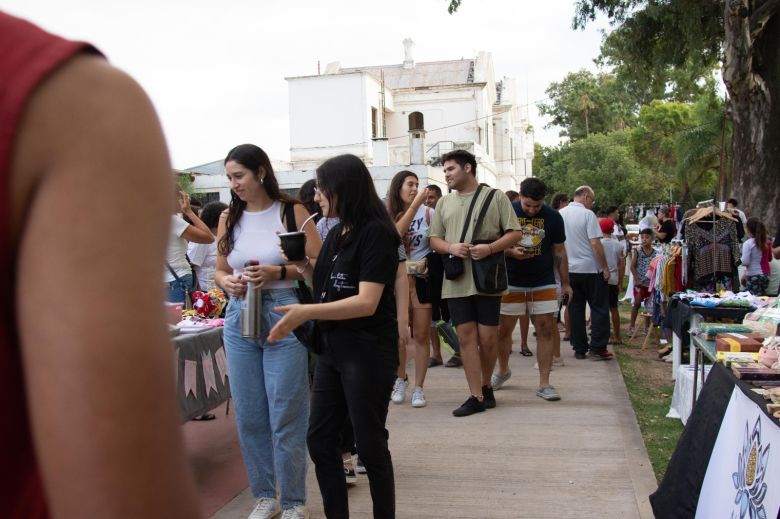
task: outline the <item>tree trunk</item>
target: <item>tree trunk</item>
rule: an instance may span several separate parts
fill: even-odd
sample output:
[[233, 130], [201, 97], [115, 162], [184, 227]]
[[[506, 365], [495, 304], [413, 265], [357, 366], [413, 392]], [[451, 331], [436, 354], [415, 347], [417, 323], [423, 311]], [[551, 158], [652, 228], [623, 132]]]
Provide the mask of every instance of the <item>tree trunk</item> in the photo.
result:
[[749, 215], [759, 217], [771, 230], [777, 229], [780, 204], [780, 0], [725, 0], [725, 38], [723, 76], [730, 95], [729, 103], [733, 122], [732, 151], [733, 155], [731, 195], [739, 200], [741, 208]]

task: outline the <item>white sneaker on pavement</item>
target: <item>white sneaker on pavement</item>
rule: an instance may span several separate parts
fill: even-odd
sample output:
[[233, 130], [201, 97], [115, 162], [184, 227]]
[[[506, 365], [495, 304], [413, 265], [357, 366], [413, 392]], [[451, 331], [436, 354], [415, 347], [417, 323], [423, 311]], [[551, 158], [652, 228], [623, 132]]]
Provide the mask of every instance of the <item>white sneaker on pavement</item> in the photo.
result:
[[293, 507], [287, 509], [282, 513], [281, 519], [309, 519], [310, 515], [309, 511], [306, 509], [305, 505], [297, 505]]
[[491, 377], [491, 385], [494, 391], [500, 389], [506, 381], [510, 378], [512, 374], [511, 370], [508, 370], [506, 374], [502, 375], [498, 372], [494, 372]]
[[411, 401], [413, 407], [418, 408], [425, 407], [427, 403], [424, 395], [423, 388], [418, 386], [414, 388]]
[[278, 500], [273, 498], [261, 498], [257, 500], [255, 507], [252, 512], [248, 517], [248, 519], [272, 519], [278, 517], [282, 512]]
[[392, 402], [396, 404], [400, 404], [404, 402], [405, 398], [405, 394], [408, 384], [407, 380], [401, 378], [397, 378], [394, 384], [393, 389], [391, 394], [391, 398]]

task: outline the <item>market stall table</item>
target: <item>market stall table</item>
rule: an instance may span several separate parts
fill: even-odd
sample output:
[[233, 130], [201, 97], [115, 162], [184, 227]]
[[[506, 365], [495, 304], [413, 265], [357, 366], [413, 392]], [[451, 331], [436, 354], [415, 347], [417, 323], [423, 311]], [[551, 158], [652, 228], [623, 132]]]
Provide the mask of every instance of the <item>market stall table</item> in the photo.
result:
[[222, 336], [223, 330], [221, 326], [209, 330], [197, 333], [181, 334], [171, 339], [177, 358], [177, 390], [183, 422], [204, 414], [219, 406], [231, 397], [227, 375], [227, 364]]
[[[668, 310], [671, 320], [673, 336], [672, 341], [672, 347], [673, 365], [672, 374], [675, 379], [682, 360], [682, 350], [693, 320], [698, 319], [711, 318], [720, 320], [727, 319], [742, 322], [744, 316], [751, 312], [753, 308], [743, 307], [708, 307], [691, 305], [686, 301], [673, 296], [669, 303]], [[689, 342], [690, 359], [693, 360], [695, 353], [695, 346]]]

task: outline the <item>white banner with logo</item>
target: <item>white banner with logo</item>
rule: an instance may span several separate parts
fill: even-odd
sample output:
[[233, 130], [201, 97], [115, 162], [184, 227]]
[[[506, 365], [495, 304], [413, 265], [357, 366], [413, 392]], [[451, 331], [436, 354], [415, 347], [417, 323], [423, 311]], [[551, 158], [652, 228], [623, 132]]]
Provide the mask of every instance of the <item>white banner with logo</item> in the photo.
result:
[[771, 421], [756, 403], [743, 394], [736, 386], [733, 391], [711, 455], [699, 497], [696, 514], [697, 519], [725, 518], [732, 519], [775, 519], [780, 509], [780, 428]]

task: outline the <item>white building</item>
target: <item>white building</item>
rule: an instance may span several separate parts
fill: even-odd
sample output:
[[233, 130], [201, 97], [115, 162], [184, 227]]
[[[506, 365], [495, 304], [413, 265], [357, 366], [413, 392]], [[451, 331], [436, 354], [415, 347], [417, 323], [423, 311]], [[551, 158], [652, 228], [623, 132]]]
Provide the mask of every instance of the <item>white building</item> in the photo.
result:
[[[345, 153], [351, 153], [363, 159], [371, 172], [380, 196], [384, 196], [392, 176], [402, 169], [414, 171], [420, 178], [421, 184], [435, 183], [446, 189], [438, 158], [452, 149], [465, 149], [476, 155], [478, 180], [503, 190], [517, 190], [520, 180], [532, 174], [533, 135], [529, 125], [527, 106], [518, 104], [516, 82], [511, 77], [495, 82], [491, 53], [480, 52], [476, 58], [422, 63], [414, 63], [411, 54], [412, 41], [406, 39], [404, 63], [395, 65], [342, 68], [338, 62], [327, 65], [321, 75], [288, 77], [290, 130], [290, 162], [275, 171], [283, 189], [294, 190], [303, 182], [313, 177], [316, 166], [328, 158]], [[203, 192], [219, 189], [222, 201], [230, 200], [223, 171], [219, 173], [220, 180], [201, 178], [211, 173], [209, 165], [189, 169], [195, 176], [194, 189]]]

